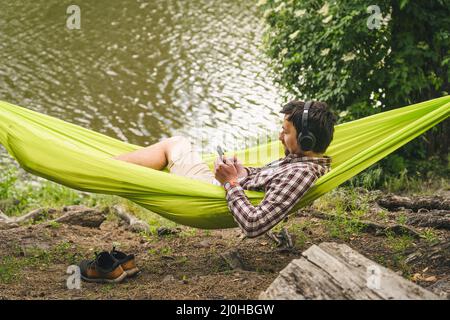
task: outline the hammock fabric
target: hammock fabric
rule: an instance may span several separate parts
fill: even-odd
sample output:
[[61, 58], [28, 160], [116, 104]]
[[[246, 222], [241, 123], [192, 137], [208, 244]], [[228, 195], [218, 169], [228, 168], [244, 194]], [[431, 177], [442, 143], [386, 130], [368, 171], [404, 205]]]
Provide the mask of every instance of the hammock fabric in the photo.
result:
[[[0, 142], [26, 171], [72, 188], [90, 192], [117, 195], [128, 199], [166, 218], [181, 224], [204, 229], [217, 229], [237, 226], [228, 208], [223, 189], [218, 186], [160, 171], [155, 170], [113, 159], [112, 157], [141, 148], [43, 114], [0, 101]], [[336, 126], [334, 138], [326, 153], [332, 157], [332, 170], [317, 180], [316, 184], [304, 195], [291, 212], [304, 206], [341, 184], [445, 119], [450, 115], [450, 95], [440, 98], [385, 112]], [[258, 167], [285, 155], [280, 141], [275, 141], [237, 152], [238, 157], [243, 160], [244, 165]], [[247, 196], [253, 205], [257, 205], [264, 197], [264, 192], [246, 191]], [[203, 155], [204, 159], [212, 168], [215, 154]]]

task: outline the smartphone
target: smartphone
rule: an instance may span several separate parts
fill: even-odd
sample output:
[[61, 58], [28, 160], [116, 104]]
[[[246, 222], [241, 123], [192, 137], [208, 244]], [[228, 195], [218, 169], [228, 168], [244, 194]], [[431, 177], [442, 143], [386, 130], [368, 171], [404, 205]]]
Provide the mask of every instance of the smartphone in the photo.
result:
[[219, 144], [217, 147], [217, 151], [221, 159], [223, 158], [224, 154], [224, 152], [221, 146]]

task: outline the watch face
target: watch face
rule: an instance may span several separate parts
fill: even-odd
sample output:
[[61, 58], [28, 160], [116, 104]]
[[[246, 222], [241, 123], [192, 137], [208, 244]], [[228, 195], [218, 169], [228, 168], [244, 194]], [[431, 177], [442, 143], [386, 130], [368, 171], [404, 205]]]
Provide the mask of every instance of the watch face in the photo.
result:
[[230, 182], [226, 182], [224, 185], [224, 186], [227, 190], [230, 186]]

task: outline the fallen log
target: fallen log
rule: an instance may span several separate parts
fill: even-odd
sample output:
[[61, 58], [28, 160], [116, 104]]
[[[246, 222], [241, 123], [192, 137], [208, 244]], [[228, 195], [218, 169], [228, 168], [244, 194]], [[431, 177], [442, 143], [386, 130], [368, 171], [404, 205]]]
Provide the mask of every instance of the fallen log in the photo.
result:
[[344, 244], [328, 243], [322, 243], [318, 246], [314, 245], [303, 253], [301, 258], [292, 261], [266, 290], [260, 294], [260, 299], [328, 299], [386, 300], [397, 299], [440, 299], [437, 295], [403, 278], [394, 272], [370, 260]]
[[84, 226], [82, 227], [98, 228], [106, 219], [106, 213], [107, 209], [101, 210], [94, 208], [90, 208], [83, 206], [70, 206], [68, 207], [64, 207], [63, 211], [66, 211], [63, 215], [51, 221], [66, 224]]
[[123, 206], [119, 205], [114, 205], [112, 208], [115, 214], [126, 223], [129, 225], [129, 229], [133, 232], [142, 232], [149, 233], [150, 229], [149, 225], [145, 222], [137, 218], [131, 214], [127, 212], [127, 211]]
[[413, 198], [404, 196], [389, 195], [379, 198], [376, 202], [381, 206], [389, 210], [395, 210], [401, 208], [410, 209], [414, 211], [418, 211], [419, 209], [438, 210], [450, 210], [450, 199], [445, 198], [440, 196], [427, 197], [423, 196], [418, 196]]

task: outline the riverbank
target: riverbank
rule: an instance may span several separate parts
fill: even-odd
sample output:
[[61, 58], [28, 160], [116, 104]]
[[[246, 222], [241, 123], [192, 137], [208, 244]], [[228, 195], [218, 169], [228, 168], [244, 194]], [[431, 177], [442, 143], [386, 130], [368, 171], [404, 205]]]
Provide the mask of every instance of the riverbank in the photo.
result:
[[[404, 193], [401, 197], [387, 194], [383, 191], [368, 191], [362, 188], [339, 188], [316, 200], [313, 205], [298, 212], [273, 230], [274, 237], [263, 236], [256, 239], [242, 239], [239, 229], [215, 230], [200, 230], [177, 225], [122, 199], [114, 197], [88, 194], [74, 191], [50, 182], [39, 181], [29, 184], [19, 181], [22, 177], [12, 170], [7, 176], [3, 170], [0, 191], [2, 195], [1, 210], [9, 216], [19, 216], [39, 207], [43, 209], [38, 216], [16, 227], [0, 230], [0, 299], [253, 299], [266, 289], [284, 267], [313, 244], [329, 241], [345, 243], [367, 257], [397, 272], [406, 278], [439, 294], [450, 294], [450, 210], [450, 191], [445, 185], [438, 189], [420, 193]], [[142, 273], [117, 285], [82, 283], [80, 290], [67, 290], [67, 267], [84, 259], [92, 259], [95, 251], [110, 250], [114, 244], [120, 250], [134, 253]], [[96, 228], [54, 221], [66, 212], [69, 205], [81, 205], [105, 215], [105, 220]], [[110, 209], [118, 204], [150, 226], [148, 232], [134, 232]], [[292, 249], [276, 241], [284, 228], [292, 238]], [[241, 269], [227, 259], [231, 253], [241, 265]], [[434, 223], [425, 217], [435, 217]]]

